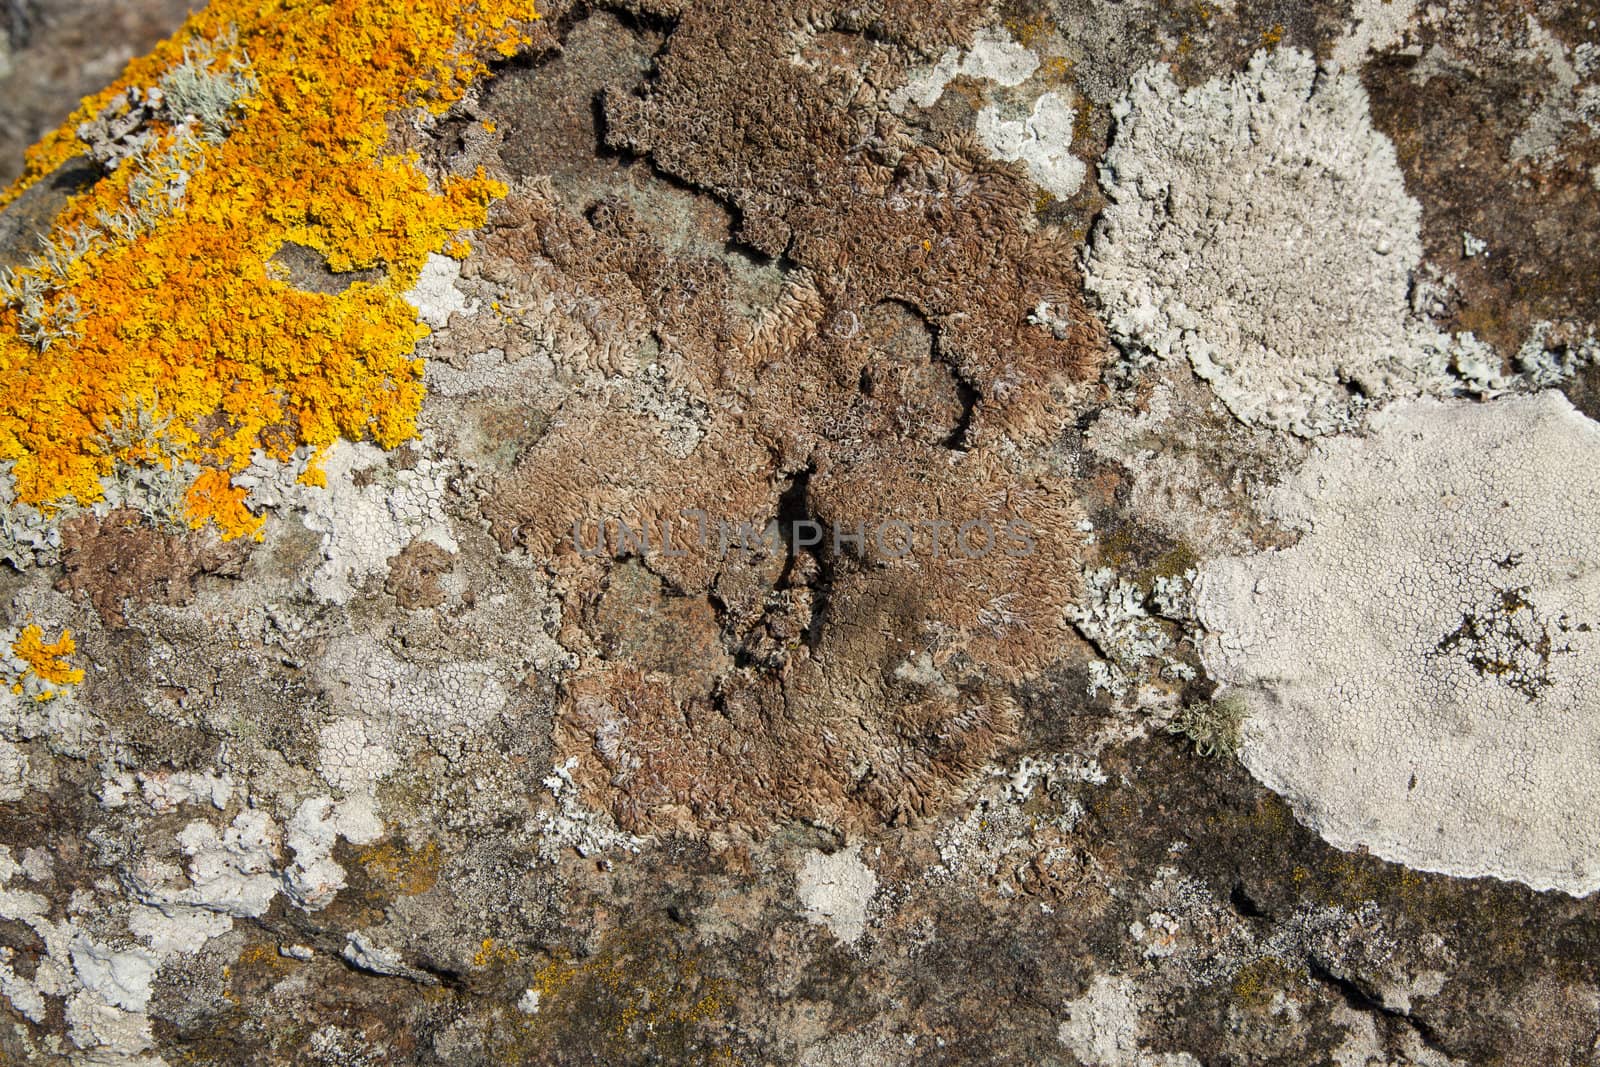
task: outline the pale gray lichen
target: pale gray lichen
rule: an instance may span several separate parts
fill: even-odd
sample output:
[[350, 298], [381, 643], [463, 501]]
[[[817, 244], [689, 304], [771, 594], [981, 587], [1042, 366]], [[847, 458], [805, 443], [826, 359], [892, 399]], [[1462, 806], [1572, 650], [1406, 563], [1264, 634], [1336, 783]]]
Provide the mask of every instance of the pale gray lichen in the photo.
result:
[[1233, 757], [1237, 752], [1243, 724], [1247, 709], [1242, 699], [1235, 693], [1221, 698], [1188, 706], [1174, 716], [1167, 726], [1167, 732], [1187, 738], [1194, 746], [1197, 753], [1203, 756]]
[[1049, 90], [1034, 100], [1029, 114], [1011, 119], [1002, 117], [1000, 108], [992, 104], [981, 109], [976, 120], [977, 136], [995, 158], [1024, 164], [1033, 180], [1053, 196], [1062, 199], [1070, 197], [1078, 191], [1086, 172], [1086, 165], [1071, 152], [1077, 114], [1069, 96]]
[[[236, 115], [235, 111], [240, 101], [258, 89], [259, 85], [251, 69], [247, 55], [236, 56], [224, 64], [219, 62], [216, 47], [209, 42], [186, 46], [182, 60], [159, 79], [159, 86], [168, 114], [181, 123], [198, 123], [205, 139], [215, 143], [224, 139]], [[218, 44], [228, 48], [235, 46], [236, 40], [231, 34]]]
[[[1548, 162], [1560, 152], [1570, 126], [1581, 119], [1593, 130], [1600, 125], [1600, 115], [1594, 110], [1593, 97], [1578, 91], [1583, 74], [1565, 43], [1549, 31], [1529, 12], [1527, 16], [1527, 35], [1523, 55], [1528, 62], [1549, 73], [1550, 78], [1538, 106], [1530, 110], [1524, 126], [1509, 146], [1512, 160], [1533, 160]], [[1586, 93], [1593, 94], [1591, 86]]]
[[389, 560], [416, 539], [430, 540], [453, 555], [458, 550], [444, 507], [446, 487], [454, 464], [429, 458], [430, 442], [425, 435], [418, 447], [421, 453], [411, 467], [395, 470], [382, 450], [368, 443], [335, 442], [328, 450], [323, 465], [325, 487], [300, 485], [296, 471], [304, 469], [304, 458], [297, 457], [282, 465], [261, 454], [233, 483], [248, 489], [247, 505], [265, 507], [291, 505], [299, 509], [305, 526], [321, 535], [322, 563], [310, 578], [310, 589], [320, 598], [335, 605], [347, 603], [364, 580], [386, 572]]
[[991, 887], [1002, 899], [1016, 896], [1030, 879], [1030, 868], [1037, 859], [1048, 869], [1066, 860], [1063, 843], [1087, 815], [1086, 794], [1111, 780], [1094, 754], [1053, 753], [1034, 757], [1024, 756], [1013, 766], [993, 765], [974, 789], [970, 808], [959, 818], [950, 819], [934, 839], [939, 861], [924, 871], [922, 880], [931, 884]]
[[[1238, 419], [1312, 436], [1351, 426], [1371, 401], [1425, 390], [1452, 391], [1460, 384], [1449, 376], [1454, 342], [1410, 311], [1411, 276], [1421, 259], [1420, 206], [1408, 195], [1392, 144], [1372, 127], [1366, 93], [1355, 76], [1323, 68], [1302, 51], [1258, 52], [1246, 71], [1183, 91], [1162, 65], [1143, 72], [1114, 109], [1118, 129], [1101, 169], [1109, 201], [1086, 256], [1086, 285], [1101, 301], [1114, 338], [1128, 353], [1133, 370], [1158, 358], [1186, 358]], [[1462, 358], [1480, 379], [1482, 353], [1475, 347]]]
[[539, 855], [544, 862], [556, 864], [569, 849], [584, 858], [615, 851], [638, 853], [649, 839], [619, 830], [610, 816], [586, 807], [581, 800], [579, 788], [571, 775], [577, 758], [569, 758], [565, 763], [555, 766], [542, 783], [555, 802], [555, 810], [541, 810], [536, 816], [539, 839]]
[[1555, 386], [1569, 380], [1585, 368], [1600, 363], [1600, 339], [1592, 331], [1579, 338], [1559, 339], [1557, 326], [1547, 320], [1535, 323], [1528, 339], [1519, 349], [1514, 362], [1523, 379], [1535, 389]]
[[48, 515], [38, 508], [16, 500], [11, 470], [14, 461], [0, 462], [0, 559], [20, 571], [36, 564], [47, 566], [58, 562], [61, 545], [60, 514]]
[[1366, 847], [1382, 857], [1423, 869], [1465, 876], [1488, 875], [1582, 895], [1600, 888], [1600, 828], [1591, 816], [1600, 800], [1592, 757], [1600, 748], [1600, 557], [1591, 534], [1600, 526], [1600, 428], [1554, 392], [1478, 404], [1420, 399], [1393, 404], [1373, 417], [1371, 436], [1328, 440], [1264, 502], [1272, 516], [1303, 533], [1293, 548], [1213, 561], [1202, 569], [1195, 589], [1206, 670], [1249, 703], [1240, 758], [1257, 778], [1286, 797], [1300, 818], [1340, 848]]
[[1141, 992], [1137, 982], [1131, 977], [1102, 974], [1094, 977], [1085, 993], [1066, 1004], [1066, 1018], [1058, 1027], [1057, 1040], [1086, 1067], [1199, 1067], [1200, 1061], [1187, 1052], [1161, 1053], [1148, 1051], [1144, 1046], [1142, 1016], [1153, 1007]]
[[964, 53], [954, 48], [948, 48], [937, 62], [911, 71], [904, 86], [890, 96], [890, 105], [893, 110], [903, 110], [910, 104], [926, 108], [938, 102], [948, 84], [958, 76], [991, 81], [1002, 86], [1016, 86], [1027, 80], [1039, 67], [1039, 59], [1033, 52], [1011, 38], [1001, 27], [991, 27], [978, 30], [971, 49]]
[[[144, 166], [162, 128], [169, 127], [186, 136], [198, 132], [198, 136], [215, 144], [223, 140], [236, 119], [239, 102], [260, 87], [244, 53], [222, 62], [217, 49], [234, 48], [237, 39], [231, 34], [215, 43], [204, 41], [187, 45], [179, 62], [162, 74], [154, 86], [131, 86], [114, 96], [98, 114], [78, 125], [75, 132], [89, 156], [109, 174], [128, 161]], [[155, 173], [156, 168], [144, 167], [145, 174]]]
[[1417, 0], [1354, 0], [1351, 11], [1352, 23], [1345, 34], [1333, 44], [1332, 58], [1344, 67], [1354, 70], [1371, 54], [1388, 50], [1402, 41], [1418, 6]]
[[444, 327], [453, 313], [469, 314], [475, 310], [474, 304], [470, 304], [455, 283], [462, 273], [460, 261], [431, 252], [426, 259], [415, 286], [402, 296], [417, 310], [419, 317], [431, 327], [437, 329]]
[[[1023, 163], [1033, 181], [1053, 196], [1064, 199], [1078, 192], [1087, 166], [1071, 152], [1076, 116], [1070, 92], [1046, 91], [1029, 100], [990, 102], [980, 109], [976, 118], [976, 136], [994, 158]], [[911, 105], [926, 108], [936, 104], [950, 82], [959, 76], [1005, 88], [1020, 86], [1037, 72], [1041, 62], [1034, 52], [1011, 38], [1003, 28], [987, 27], [977, 32], [972, 48], [965, 53], [949, 48], [935, 64], [911, 70], [904, 85], [889, 96], [890, 109], [903, 112]]]
[[1148, 592], [1105, 567], [1085, 567], [1080, 602], [1067, 610], [1067, 619], [1105, 658], [1089, 664], [1089, 696], [1105, 690], [1117, 702], [1136, 695], [1140, 703], [1159, 703], [1160, 695], [1152, 684], [1179, 683], [1195, 677], [1194, 668], [1176, 656], [1177, 645], [1167, 623], [1157, 614], [1181, 619], [1187, 611], [1187, 575], [1157, 578], [1153, 592]]
[[[11, 460], [0, 462], [0, 559], [19, 572], [33, 566], [52, 566], [60, 561], [62, 523], [88, 509], [102, 519], [115, 509], [128, 508], [139, 512], [164, 532], [174, 533], [188, 530], [184, 515], [185, 493], [201, 469], [188, 460], [156, 465], [130, 464], [118, 456], [110, 473], [99, 477], [100, 499], [86, 508], [70, 498], [47, 511], [16, 499]], [[166, 448], [165, 427], [144, 408], [131, 407], [100, 435], [102, 449], [111, 454], [142, 445], [158, 451]]]
[[796, 892], [808, 921], [825, 926], [840, 943], [852, 944], [860, 939], [866, 929], [872, 902], [878, 888], [877, 874], [861, 859], [859, 843], [829, 854], [818, 850], [808, 851], [797, 875]]

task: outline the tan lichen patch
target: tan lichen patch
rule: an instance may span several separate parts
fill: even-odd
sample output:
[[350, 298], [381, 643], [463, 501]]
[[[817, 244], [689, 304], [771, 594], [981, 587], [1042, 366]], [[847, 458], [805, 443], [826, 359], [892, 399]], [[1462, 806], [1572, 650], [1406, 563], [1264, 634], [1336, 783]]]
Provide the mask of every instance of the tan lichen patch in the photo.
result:
[[224, 542], [210, 529], [184, 535], [160, 531], [131, 509], [117, 509], [102, 519], [87, 511], [62, 524], [62, 565], [65, 572], [56, 587], [90, 601], [108, 628], [125, 628], [127, 603], [157, 602], [175, 605], [187, 604], [194, 594], [196, 579], [203, 574], [238, 577], [248, 556], [247, 541]]
[[439, 577], [453, 570], [453, 557], [451, 553], [433, 541], [417, 538], [388, 561], [389, 573], [384, 590], [394, 597], [402, 608], [412, 610], [436, 607], [444, 603], [447, 595]]
[[[891, 151], [853, 155], [834, 139], [836, 116], [806, 114], [823, 166], [805, 177], [838, 193], [754, 209], [737, 190], [749, 244], [771, 251], [758, 233], [782, 229], [785, 255], [796, 262], [775, 301], [751, 318], [740, 305], [727, 262], [659, 239], [630, 199], [605, 197], [580, 216], [548, 186], [525, 182], [494, 208], [463, 281], [488, 310], [453, 322], [432, 347], [451, 390], [526, 396], [544, 412], [516, 442], [514, 468], [496, 481], [481, 507], [503, 549], [522, 549], [554, 575], [565, 599], [562, 641], [581, 661], [562, 688], [556, 741], [588, 796], [632, 832], [758, 830], [787, 817], [845, 825], [902, 821], [926, 814], [1018, 734], [1017, 681], [1060, 657], [1071, 638], [1062, 614], [1078, 590], [1082, 514], [1073, 485], [1043, 459], [1079, 385], [1097, 371], [1105, 339], [1083, 304], [1068, 239], [1036, 224], [1027, 179], [963, 140], [923, 147], [890, 130]], [[704, 189], [726, 191], [699, 163], [675, 159], [669, 168]], [[637, 129], [632, 103], [610, 99], [614, 129]], [[800, 159], [777, 150], [771, 163], [797, 181]], [[1028, 318], [1043, 303], [1056, 309], [1055, 329]], [[776, 79], [816, 79], [816, 71], [796, 66]], [[782, 44], [762, 29], [755, 49]], [[818, 544], [797, 532], [814, 522]], [[836, 92], [817, 83], [806, 99]], [[481, 442], [491, 430], [461, 430]]]

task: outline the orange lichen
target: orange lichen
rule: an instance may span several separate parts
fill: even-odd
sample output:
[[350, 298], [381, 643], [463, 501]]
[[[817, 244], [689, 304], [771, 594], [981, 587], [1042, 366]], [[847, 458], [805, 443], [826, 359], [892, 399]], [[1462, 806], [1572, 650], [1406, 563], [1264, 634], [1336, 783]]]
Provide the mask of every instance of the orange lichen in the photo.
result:
[[246, 490], [232, 485], [227, 472], [216, 468], [208, 468], [201, 473], [187, 491], [185, 501], [185, 516], [191, 528], [200, 528], [209, 520], [214, 521], [225, 539], [248, 534], [259, 540], [263, 520], [249, 511], [244, 502]]
[[83, 679], [84, 671], [71, 666], [65, 658], [75, 651], [76, 645], [70, 630], [64, 630], [54, 642], [48, 643], [44, 641], [42, 628], [36, 624], [27, 624], [10, 645], [11, 654], [26, 665], [23, 673], [12, 682], [12, 692], [21, 694], [29, 687], [25, 684], [30, 675], [44, 685], [36, 694], [38, 699], [47, 700], [58, 694], [54, 687], [79, 684]]
[[[530, 0], [407, 0], [217, 0], [37, 146], [11, 198], [82, 149], [73, 132], [126, 89], [152, 85], [190, 53], [211, 56], [212, 70], [247, 69], [252, 89], [237, 102], [229, 131], [152, 126], [142, 163], [126, 162], [63, 208], [49, 238], [61, 254], [40, 257], [18, 274], [43, 296], [34, 308], [71, 329], [43, 343], [24, 335], [21, 302], [0, 308], [0, 460], [11, 460], [17, 500], [46, 507], [101, 498], [100, 480], [123, 462], [148, 461], [147, 444], [113, 445], [121, 413], [138, 406], [163, 422], [169, 455], [206, 468], [186, 497], [190, 522], [214, 521], [226, 537], [255, 532], [259, 525], [228, 481], [259, 449], [284, 459], [300, 444], [321, 450], [343, 435], [392, 447], [412, 434], [422, 395], [421, 365], [412, 352], [426, 330], [404, 298], [430, 252], [467, 253], [460, 232], [483, 224], [488, 203], [506, 190], [480, 174], [431, 188], [415, 157], [387, 154], [388, 115], [412, 106], [441, 112], [486, 70], [485, 59], [512, 53], [528, 40], [522, 26], [538, 17]], [[313, 249], [337, 272], [383, 267], [386, 275], [335, 294], [300, 291], [268, 266], [272, 255], [289, 242]], [[130, 219], [162, 179], [161, 210], [117, 232], [108, 219]]]

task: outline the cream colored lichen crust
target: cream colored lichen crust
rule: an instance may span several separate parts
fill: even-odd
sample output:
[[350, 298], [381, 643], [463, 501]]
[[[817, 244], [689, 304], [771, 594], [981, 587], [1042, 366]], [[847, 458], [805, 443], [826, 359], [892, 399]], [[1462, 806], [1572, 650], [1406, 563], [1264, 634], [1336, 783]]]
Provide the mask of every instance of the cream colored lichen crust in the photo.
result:
[[1554, 392], [1482, 403], [1422, 399], [1394, 404], [1374, 416], [1369, 436], [1325, 440], [1298, 472], [1270, 494], [1265, 504], [1279, 521], [1304, 532], [1293, 548], [1213, 561], [1200, 574], [1196, 595], [1208, 671], [1249, 700], [1242, 759], [1256, 777], [1287, 798], [1300, 818], [1340, 848], [1360, 847], [1412, 867], [1462, 876], [1487, 875], [1584, 896], [1600, 885], [1600, 653], [1600, 427]]

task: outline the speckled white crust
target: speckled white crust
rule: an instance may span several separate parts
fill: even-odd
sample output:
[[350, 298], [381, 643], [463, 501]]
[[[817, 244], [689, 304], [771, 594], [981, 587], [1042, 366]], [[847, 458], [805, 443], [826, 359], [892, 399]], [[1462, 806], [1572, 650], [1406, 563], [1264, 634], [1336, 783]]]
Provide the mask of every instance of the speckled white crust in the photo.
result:
[[8, 741], [0, 738], [0, 802], [14, 802], [26, 796], [29, 762], [25, 751]]
[[853, 943], [865, 932], [870, 905], [878, 887], [877, 875], [860, 857], [860, 845], [854, 845], [831, 854], [815, 850], [808, 852], [797, 876], [797, 894], [809, 920], [826, 927], [840, 942]]
[[1114, 110], [1118, 129], [1102, 166], [1102, 182], [1111, 201], [1096, 229], [1085, 263], [1087, 288], [1101, 300], [1114, 337], [1138, 358], [1186, 358], [1239, 419], [1311, 436], [1347, 427], [1366, 400], [1410, 393], [1445, 377], [1450, 340], [1413, 315], [1408, 302], [1411, 272], [1421, 258], [1420, 206], [1407, 194], [1392, 144], [1372, 128], [1366, 94], [1354, 75], [1319, 70], [1312, 57], [1297, 50], [1258, 53], [1245, 72], [1183, 92], [1160, 65], [1142, 73]]
[[1339, 848], [1361, 847], [1412, 867], [1462, 876], [1489, 875], [1581, 895], [1600, 889], [1600, 776], [1600, 545], [1600, 428], [1554, 392], [1482, 403], [1420, 399], [1397, 403], [1373, 416], [1370, 437], [1327, 440], [1264, 504], [1278, 520], [1305, 533], [1292, 549], [1212, 561], [1199, 574], [1196, 598], [1207, 670], [1250, 703], [1241, 758], [1258, 779], [1287, 798], [1300, 818]]
[[979, 139], [996, 159], [1024, 162], [1032, 179], [1053, 196], [1064, 199], [1076, 194], [1086, 173], [1086, 165], [1071, 152], [1076, 115], [1069, 97], [1056, 92], [1046, 92], [1037, 98], [1028, 116], [1010, 120], [1001, 118], [999, 109], [993, 105], [984, 106], [976, 118], [976, 129]]

